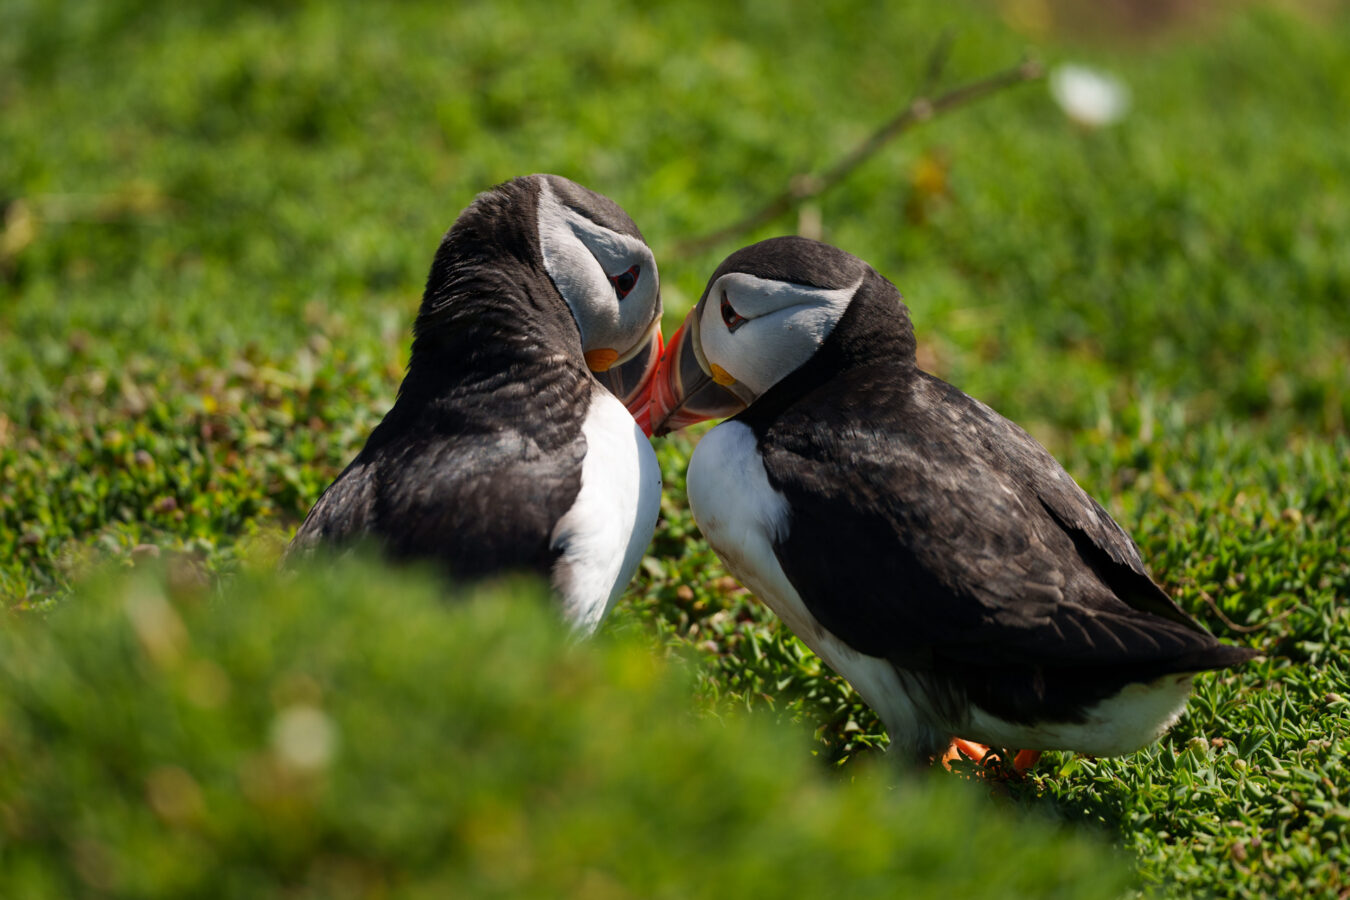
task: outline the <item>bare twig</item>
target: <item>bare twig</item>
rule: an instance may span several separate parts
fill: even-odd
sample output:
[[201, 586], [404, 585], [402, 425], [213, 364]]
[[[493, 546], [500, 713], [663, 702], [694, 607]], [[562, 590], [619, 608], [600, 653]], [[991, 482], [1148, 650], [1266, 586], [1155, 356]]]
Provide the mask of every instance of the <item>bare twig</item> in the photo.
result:
[[1237, 633], [1246, 634], [1263, 630], [1288, 616], [1294, 611], [1292, 608], [1270, 617], [1264, 621], [1252, 626], [1243, 626], [1236, 623], [1226, 615], [1212, 596], [1202, 589], [1197, 588], [1198, 594], [1227, 628]]
[[1005, 88], [1042, 77], [1043, 67], [1037, 60], [1029, 59], [1016, 66], [954, 89], [932, 99], [927, 97], [945, 65], [950, 43], [949, 35], [944, 35], [930, 55], [924, 79], [914, 99], [861, 143], [820, 175], [803, 174], [793, 177], [788, 188], [755, 212], [730, 225], [705, 235], [679, 242], [670, 255], [683, 258], [705, 251], [727, 239], [751, 230], [784, 214], [833, 187], [886, 144], [909, 129], [940, 114], [983, 98]]

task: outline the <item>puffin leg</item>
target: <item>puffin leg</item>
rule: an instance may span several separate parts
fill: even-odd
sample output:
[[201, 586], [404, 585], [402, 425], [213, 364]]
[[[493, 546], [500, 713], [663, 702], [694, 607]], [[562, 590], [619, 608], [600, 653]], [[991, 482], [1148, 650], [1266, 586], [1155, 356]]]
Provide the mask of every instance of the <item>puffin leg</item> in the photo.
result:
[[939, 758], [943, 767], [950, 771], [954, 762], [962, 759], [981, 764], [991, 748], [985, 745], [959, 738], [953, 738], [952, 742]]
[[[939, 758], [943, 767], [950, 771], [954, 761], [963, 758], [978, 764], [983, 763], [991, 748], [986, 745], [955, 737]], [[1017, 775], [1022, 775], [1036, 764], [1041, 756], [1041, 751], [1031, 750], [1020, 750], [1014, 756], [1012, 762], [1013, 768]]]

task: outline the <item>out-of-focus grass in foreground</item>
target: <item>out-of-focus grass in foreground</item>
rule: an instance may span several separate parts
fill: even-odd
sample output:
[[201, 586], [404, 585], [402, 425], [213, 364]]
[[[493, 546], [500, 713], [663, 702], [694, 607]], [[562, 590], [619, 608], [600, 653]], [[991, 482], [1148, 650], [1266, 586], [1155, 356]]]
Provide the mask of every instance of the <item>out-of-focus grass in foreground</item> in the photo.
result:
[[92, 583], [51, 615], [9, 615], [0, 626], [0, 894], [7, 897], [134, 896], [332, 897], [337, 896], [627, 897], [827, 896], [841, 887], [859, 897], [1114, 897], [1126, 886], [1127, 868], [1095, 842], [1013, 810], [991, 809], [975, 790], [947, 779], [891, 787], [873, 771], [842, 781], [814, 768], [805, 752], [806, 736], [740, 717], [722, 721], [699, 716], [685, 676], [639, 640], [572, 643], [534, 585], [507, 585], [448, 605], [439, 584], [348, 563], [321, 573], [237, 577], [218, 595], [168, 568]]

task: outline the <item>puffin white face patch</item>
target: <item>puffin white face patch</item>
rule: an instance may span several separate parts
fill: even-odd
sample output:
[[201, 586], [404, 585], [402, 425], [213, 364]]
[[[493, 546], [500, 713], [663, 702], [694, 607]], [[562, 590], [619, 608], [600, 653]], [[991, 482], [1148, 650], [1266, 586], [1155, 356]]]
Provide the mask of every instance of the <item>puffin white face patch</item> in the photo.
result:
[[759, 396], [813, 356], [837, 324], [863, 279], [846, 288], [828, 289], [760, 278], [746, 273], [729, 273], [719, 278], [709, 290], [699, 321], [699, 340], [702, 353], [709, 365], [717, 367]]
[[637, 238], [607, 229], [561, 203], [546, 181], [541, 183], [537, 215], [540, 247], [547, 272], [574, 316], [581, 334], [583, 352], [611, 350], [618, 355], [609, 364], [623, 363], [646, 345], [649, 329], [659, 315], [659, 275], [650, 248]]

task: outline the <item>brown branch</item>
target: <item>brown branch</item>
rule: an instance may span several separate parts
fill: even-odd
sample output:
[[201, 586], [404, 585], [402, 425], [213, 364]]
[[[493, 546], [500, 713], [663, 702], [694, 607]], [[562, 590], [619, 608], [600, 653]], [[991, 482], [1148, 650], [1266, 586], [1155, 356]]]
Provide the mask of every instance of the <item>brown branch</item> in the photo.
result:
[[819, 176], [804, 174], [793, 177], [788, 188], [755, 212], [730, 225], [702, 236], [678, 242], [670, 255], [677, 258], [685, 258], [707, 250], [727, 239], [751, 230], [781, 216], [835, 186], [882, 147], [907, 130], [940, 114], [983, 98], [1007, 87], [1040, 78], [1044, 69], [1037, 59], [1027, 60], [1016, 66], [974, 82], [956, 88], [933, 99], [925, 96], [944, 65], [950, 42], [944, 36], [930, 56], [923, 88], [915, 98], [865, 140]]
[[1257, 632], [1267, 628], [1290, 615], [1295, 610], [1291, 608], [1270, 617], [1264, 621], [1251, 626], [1243, 626], [1238, 624], [1226, 615], [1212, 596], [1203, 589], [1197, 588], [1198, 594], [1227, 628], [1241, 634], [1247, 634]]

